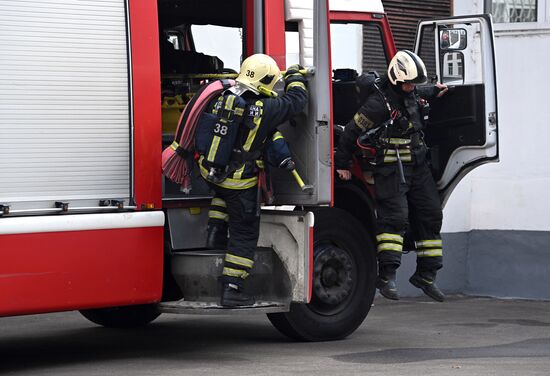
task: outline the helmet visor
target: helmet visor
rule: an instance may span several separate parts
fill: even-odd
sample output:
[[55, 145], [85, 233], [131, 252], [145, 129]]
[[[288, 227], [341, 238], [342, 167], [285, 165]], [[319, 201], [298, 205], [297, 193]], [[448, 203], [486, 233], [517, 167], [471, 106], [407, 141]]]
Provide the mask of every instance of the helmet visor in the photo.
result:
[[423, 84], [427, 82], [428, 80], [426, 75], [422, 73], [415, 78], [410, 80], [405, 80], [406, 83], [417, 84]]

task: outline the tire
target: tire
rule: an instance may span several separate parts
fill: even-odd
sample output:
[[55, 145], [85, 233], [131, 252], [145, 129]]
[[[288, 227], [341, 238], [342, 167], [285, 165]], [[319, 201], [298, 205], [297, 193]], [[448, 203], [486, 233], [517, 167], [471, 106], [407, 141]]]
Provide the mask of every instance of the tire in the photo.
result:
[[343, 339], [356, 330], [362, 323], [370, 310], [375, 294], [376, 262], [375, 249], [373, 242], [360, 222], [350, 214], [343, 210], [335, 208], [321, 208], [315, 211], [314, 246], [314, 262], [312, 298], [309, 304], [292, 304], [289, 312], [268, 314], [269, 321], [281, 332], [292, 339], [303, 341], [323, 341]]
[[156, 319], [160, 314], [156, 304], [147, 304], [145, 305], [138, 305], [118, 307], [86, 310], [81, 310], [80, 312], [85, 318], [94, 323], [105, 327], [114, 328], [132, 328], [146, 325]]

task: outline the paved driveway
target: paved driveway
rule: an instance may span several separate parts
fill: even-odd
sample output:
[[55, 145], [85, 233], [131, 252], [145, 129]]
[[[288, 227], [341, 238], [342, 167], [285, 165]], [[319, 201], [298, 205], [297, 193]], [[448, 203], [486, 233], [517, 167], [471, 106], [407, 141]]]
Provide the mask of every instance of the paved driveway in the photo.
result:
[[289, 341], [275, 330], [264, 316], [228, 317], [209, 317], [164, 315], [148, 327], [129, 331], [99, 328], [74, 312], [6, 318], [0, 319], [0, 374], [5, 375], [296, 375], [469, 375], [550, 375], [550, 302], [453, 297], [447, 303], [433, 303], [423, 299], [408, 299], [393, 303], [378, 297], [365, 323], [349, 338], [343, 341], [319, 343], [298, 343]]

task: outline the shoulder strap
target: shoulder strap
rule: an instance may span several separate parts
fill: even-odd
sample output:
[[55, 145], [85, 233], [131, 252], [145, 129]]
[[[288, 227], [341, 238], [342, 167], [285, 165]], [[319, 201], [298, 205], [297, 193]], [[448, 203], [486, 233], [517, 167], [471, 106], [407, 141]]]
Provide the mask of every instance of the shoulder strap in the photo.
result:
[[231, 92], [226, 90], [222, 94], [218, 99], [212, 110], [212, 113], [218, 116], [221, 122], [225, 123], [234, 121], [241, 123], [245, 112], [246, 102], [242, 97]]
[[379, 78], [377, 78], [374, 84], [374, 86], [379, 95], [381, 96], [384, 101], [388, 111], [388, 113], [391, 117], [392, 111], [392, 107], [387, 97], [382, 90], [381, 87], [380, 83], [381, 83]]

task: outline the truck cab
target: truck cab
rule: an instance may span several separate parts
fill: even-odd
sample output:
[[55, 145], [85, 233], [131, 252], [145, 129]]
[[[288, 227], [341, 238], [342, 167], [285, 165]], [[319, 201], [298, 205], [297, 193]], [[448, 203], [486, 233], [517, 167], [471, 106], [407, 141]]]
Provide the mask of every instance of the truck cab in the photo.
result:
[[[271, 170], [276, 205], [296, 208], [293, 213], [311, 212], [315, 219], [311, 262], [302, 269], [311, 273], [310, 296], [301, 301], [292, 300], [287, 312], [277, 312], [277, 307], [266, 308], [276, 313], [267, 313], [275, 326], [290, 337], [303, 339], [340, 338], [354, 329], [367, 314], [374, 295], [374, 280], [376, 273], [374, 230], [375, 211], [372, 187], [358, 163], [354, 168], [355, 178], [350, 182], [341, 181], [333, 176], [332, 157], [338, 136], [338, 130], [350, 120], [361, 103], [355, 85], [355, 79], [359, 74], [374, 71], [385, 73], [389, 61], [396, 52], [389, 23], [380, 2], [334, 0], [307, 5], [300, 1], [287, 0], [284, 5], [270, 1], [243, 3], [248, 11], [232, 6], [222, 25], [217, 25], [210, 33], [229, 36], [238, 14], [248, 14], [251, 6], [256, 14], [264, 14], [263, 23], [254, 18], [252, 22], [243, 21], [233, 45], [269, 54], [277, 59], [282, 68], [295, 63], [315, 67], [315, 75], [309, 78], [310, 101], [307, 111], [279, 128], [291, 145], [291, 150], [305, 181], [314, 187], [313, 194], [304, 194], [286, 172]], [[475, 166], [498, 159], [496, 128], [496, 92], [491, 24], [488, 16], [478, 16], [466, 21], [462, 19], [435, 20], [419, 24], [417, 47], [411, 46], [427, 63], [430, 77], [435, 82], [442, 82], [452, 87], [450, 95], [432, 102], [432, 114], [426, 137], [432, 148], [432, 169], [444, 202], [461, 177]], [[183, 194], [175, 191], [173, 185], [165, 180], [165, 198], [172, 252], [182, 258], [191, 253], [195, 261], [201, 255], [181, 237], [181, 228], [189, 228], [188, 208], [171, 208], [172, 203], [201, 198], [209, 193], [201, 188], [202, 181], [197, 178], [197, 191]], [[219, 67], [218, 60], [226, 61], [223, 49], [217, 49], [210, 73], [219, 74], [237, 72], [238, 58], [233, 65]], [[259, 248], [281, 249], [273, 237], [266, 236], [273, 228], [273, 223], [263, 222]], [[199, 31], [197, 25], [176, 26], [180, 32], [177, 40], [198, 39], [188, 31]], [[172, 77], [177, 85], [185, 75], [162, 73], [163, 80]], [[476, 67], [451, 70], [450, 63], [463, 67], [466, 62]], [[288, 280], [288, 274], [274, 272], [275, 280]], [[462, 73], [474, 68], [478, 76], [465, 77]], [[278, 301], [284, 296], [264, 296], [265, 300]], [[172, 39], [170, 29], [164, 29], [165, 38]], [[453, 45], [444, 45], [449, 35], [453, 38]], [[266, 218], [275, 218], [277, 212], [270, 212]], [[163, 144], [168, 145], [172, 138], [163, 138]], [[161, 7], [158, 22], [163, 24]], [[200, 221], [203, 234], [206, 220]], [[266, 283], [254, 282], [265, 289]], [[168, 13], [173, 17], [176, 13], [172, 8]], [[284, 268], [287, 272], [293, 267], [288, 264]], [[179, 264], [176, 257], [172, 257], [172, 263]], [[277, 21], [273, 15], [285, 16]], [[278, 260], [289, 259], [279, 254]], [[186, 82], [184, 88], [194, 85]], [[304, 248], [299, 253], [308, 254]], [[180, 22], [185, 18], [174, 18]]]

